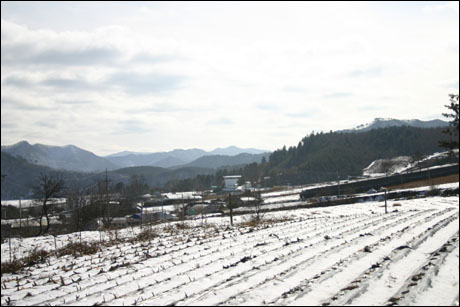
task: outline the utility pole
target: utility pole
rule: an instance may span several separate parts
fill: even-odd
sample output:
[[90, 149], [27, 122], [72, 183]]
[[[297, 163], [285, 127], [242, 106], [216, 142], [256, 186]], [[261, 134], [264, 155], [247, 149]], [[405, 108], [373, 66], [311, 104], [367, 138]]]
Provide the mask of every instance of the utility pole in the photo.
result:
[[21, 210], [22, 212], [21, 208], [22, 210], [21, 205], [21, 200], [22, 196], [20, 194], [19, 203], [19, 216], [20, 222], [19, 227], [21, 232], [22, 224], [22, 215]]
[[383, 190], [384, 191], [385, 203], [385, 213], [388, 213], [387, 206], [387, 188], [383, 187], [382, 186], [381, 191]]
[[181, 194], [182, 202], [182, 212], [183, 210], [182, 215], [182, 220], [184, 224], [185, 216], [185, 210], [186, 210], [184, 202], [183, 193]]
[[106, 172], [105, 186], [106, 198], [107, 214], [107, 222], [109, 225], [110, 217], [110, 208], [109, 204], [108, 189], [108, 178], [107, 169], [106, 167]]
[[229, 193], [228, 200], [228, 208], [230, 212], [230, 216], [231, 226], [233, 226], [233, 206], [231, 198], [231, 193]]
[[340, 181], [338, 171], [336, 171], [337, 175], [338, 187], [338, 195], [340, 198]]
[[[2, 174], [1, 177], [2, 180], [5, 180], [5, 194], [6, 194], [5, 198], [7, 197], [6, 188], [6, 179], [7, 175], [6, 174]], [[5, 217], [4, 219], [6, 220], [7, 209], [7, 205], [6, 203], [5, 210]]]
[[142, 197], [141, 204], [141, 224], [140, 228], [142, 229], [143, 222], [143, 218], [144, 204], [144, 200]]

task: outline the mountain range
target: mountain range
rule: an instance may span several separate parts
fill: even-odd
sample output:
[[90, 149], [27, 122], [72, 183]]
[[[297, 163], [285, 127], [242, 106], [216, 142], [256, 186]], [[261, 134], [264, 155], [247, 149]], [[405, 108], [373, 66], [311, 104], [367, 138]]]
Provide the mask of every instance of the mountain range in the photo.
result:
[[[256, 181], [260, 178], [271, 177], [269, 184], [280, 185], [288, 182], [294, 184], [329, 180], [338, 174], [357, 175], [373, 160], [417, 153], [429, 154], [439, 150], [437, 142], [446, 137], [438, 126], [444, 126], [449, 124], [441, 121], [424, 122], [415, 120], [405, 121], [378, 118], [368, 125], [361, 125], [354, 129], [307, 136], [295, 147], [285, 148], [270, 152], [254, 149], [243, 149], [233, 146], [222, 148], [207, 152], [200, 149], [178, 149], [168, 152], [152, 153], [122, 152], [102, 157], [73, 145], [61, 146], [53, 146], [38, 144], [32, 145], [25, 141], [13, 145], [1, 147], [1, 172], [7, 180], [2, 180], [2, 198], [18, 199], [19, 195], [30, 196], [31, 191], [40, 173], [57, 173], [70, 185], [90, 186], [105, 178], [105, 172], [107, 168], [109, 180], [113, 183], [128, 183], [132, 175], [141, 175], [150, 187], [163, 187], [170, 182], [189, 180], [192, 188], [196, 188], [196, 182], [188, 179], [197, 178], [208, 180], [206, 176], [197, 177], [197, 175], [212, 175], [219, 176], [236, 173], [243, 175], [247, 180]], [[411, 125], [434, 126], [439, 128], [423, 129], [407, 126]], [[209, 182], [203, 182], [203, 188], [209, 188]], [[259, 164], [264, 158], [267, 163], [263, 164]], [[399, 127], [382, 128], [388, 126], [402, 126]]]
[[[183, 166], [187, 165], [200, 158], [211, 156], [226, 156], [230, 160], [228, 163], [224, 161], [219, 165], [210, 168], [216, 168], [227, 165], [240, 164], [244, 163], [244, 161], [234, 161], [239, 159], [231, 158], [242, 154], [251, 154], [253, 158], [249, 163], [260, 161], [262, 158], [253, 157], [265, 153], [269, 152], [268, 151], [251, 148], [244, 149], [234, 146], [230, 146], [226, 148], [218, 148], [212, 151], [207, 152], [201, 149], [190, 149], [186, 150], [182, 149], [178, 149], [167, 152], [145, 153], [132, 152], [126, 151], [106, 156], [105, 157], [106, 159], [115, 164], [122, 167], [147, 166], [153, 166], [166, 168]], [[211, 166], [206, 166], [201, 163], [200, 167], [209, 167]], [[200, 161], [206, 161], [206, 158], [205, 158]]]
[[[54, 146], [39, 144], [30, 145], [26, 140], [13, 145], [1, 147], [1, 151], [24, 159], [33, 164], [45, 166], [55, 169], [83, 172], [95, 172], [107, 170], [114, 170], [127, 167], [148, 166], [167, 168], [194, 167], [201, 167], [217, 169], [221, 167], [248, 164], [261, 161], [263, 157], [268, 158], [269, 152], [264, 150], [249, 148], [244, 149], [234, 146], [216, 149], [208, 152], [201, 149], [178, 149], [167, 152], [158, 152], [146, 153], [126, 151], [116, 153], [102, 157], [74, 145], [60, 146]], [[450, 123], [440, 120], [425, 121], [417, 120], [400, 120], [389, 118], [376, 118], [372, 123], [360, 125], [353, 129], [338, 131], [343, 133], [356, 132], [366, 132], [371, 130], [393, 126], [408, 126], [421, 128], [444, 127]]]
[[[151, 166], [163, 168], [197, 167], [214, 168], [257, 162], [261, 161], [263, 156], [268, 156], [267, 151], [252, 148], [244, 149], [233, 146], [225, 148], [218, 148], [209, 152], [199, 149], [178, 149], [168, 152], [142, 153], [130, 152], [126, 151], [102, 157], [73, 145], [61, 146], [52, 146], [40, 144], [31, 145], [26, 141], [22, 141], [13, 145], [1, 147], [1, 151], [9, 154], [13, 156], [20, 157], [33, 164], [45, 166], [55, 169], [84, 172], [95, 172], [107, 170], [114, 170], [128, 167], [147, 166]], [[198, 159], [196, 163], [193, 162]]]
[[85, 172], [98, 171], [107, 169], [112, 170], [120, 167], [106, 159], [98, 156], [93, 153], [73, 145], [61, 146], [54, 146], [39, 144], [30, 145], [27, 141], [22, 141], [10, 146], [2, 146], [1, 151], [11, 154], [13, 156], [20, 157], [33, 164], [50, 167], [50, 168], [74, 171]]

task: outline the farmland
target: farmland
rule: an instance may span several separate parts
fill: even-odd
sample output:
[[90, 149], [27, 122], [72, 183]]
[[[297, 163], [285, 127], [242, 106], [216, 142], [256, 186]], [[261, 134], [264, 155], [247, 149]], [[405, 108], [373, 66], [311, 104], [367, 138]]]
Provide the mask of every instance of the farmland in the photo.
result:
[[433, 197], [388, 201], [389, 212], [385, 214], [382, 202], [367, 202], [332, 207], [305, 209], [266, 213], [261, 222], [256, 223], [251, 214], [236, 216], [234, 225], [230, 226], [228, 217], [213, 217], [106, 232], [82, 232], [82, 241], [97, 247], [96, 251], [83, 254], [64, 252], [69, 243], [79, 242], [78, 233], [63, 236], [22, 239], [13, 239], [10, 248], [7, 242], [2, 244], [2, 263], [7, 262], [11, 250], [13, 258], [22, 259], [42, 249], [48, 253], [41, 261], [16, 272], [1, 274], [1, 305], [243, 305], [459, 305], [459, 201], [456, 197]]

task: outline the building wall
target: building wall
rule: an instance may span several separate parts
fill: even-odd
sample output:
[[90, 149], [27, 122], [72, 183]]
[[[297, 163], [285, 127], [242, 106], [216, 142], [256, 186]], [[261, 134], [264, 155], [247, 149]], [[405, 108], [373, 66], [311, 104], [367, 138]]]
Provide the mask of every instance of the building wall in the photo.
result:
[[224, 185], [225, 185], [224, 189], [227, 190], [235, 190], [237, 188], [237, 184], [240, 177], [230, 177], [228, 178], [224, 177]]

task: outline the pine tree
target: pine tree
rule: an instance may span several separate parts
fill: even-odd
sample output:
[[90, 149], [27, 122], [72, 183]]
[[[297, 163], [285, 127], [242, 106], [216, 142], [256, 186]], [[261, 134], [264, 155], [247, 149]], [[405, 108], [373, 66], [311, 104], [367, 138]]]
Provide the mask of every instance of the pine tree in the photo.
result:
[[444, 116], [448, 118], [453, 118], [450, 123], [449, 127], [444, 130], [443, 129], [443, 133], [453, 136], [455, 138], [447, 141], [439, 141], [439, 145], [452, 151], [454, 149], [459, 149], [459, 95], [450, 94], [450, 105], [445, 105], [449, 110], [453, 111], [453, 114], [449, 113], [443, 113], [443, 117]]

